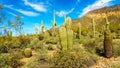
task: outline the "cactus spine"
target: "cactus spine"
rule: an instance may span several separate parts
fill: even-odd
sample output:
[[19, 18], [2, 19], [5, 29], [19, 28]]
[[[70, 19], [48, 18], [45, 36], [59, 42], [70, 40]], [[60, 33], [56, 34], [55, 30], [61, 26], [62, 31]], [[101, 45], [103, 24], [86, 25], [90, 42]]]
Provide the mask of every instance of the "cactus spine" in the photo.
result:
[[109, 29], [109, 23], [107, 17], [106, 20], [106, 29], [104, 33], [104, 53], [105, 57], [109, 58], [112, 57], [113, 53], [113, 48], [112, 41], [112, 37], [111, 33]]
[[81, 23], [78, 23], [78, 29], [79, 39], [81, 39]]
[[93, 35], [93, 39], [95, 36], [95, 22], [93, 17], [92, 21], [92, 25]]

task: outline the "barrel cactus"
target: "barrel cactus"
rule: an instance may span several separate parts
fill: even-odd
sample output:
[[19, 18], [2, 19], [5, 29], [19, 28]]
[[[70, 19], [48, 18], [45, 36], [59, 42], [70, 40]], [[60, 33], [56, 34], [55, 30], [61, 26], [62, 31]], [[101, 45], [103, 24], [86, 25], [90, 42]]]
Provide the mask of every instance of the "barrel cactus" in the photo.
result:
[[31, 48], [26, 48], [24, 51], [25, 58], [26, 57], [28, 58], [32, 56], [32, 52]]
[[73, 32], [71, 28], [71, 22], [72, 22], [70, 17], [69, 16], [66, 20], [66, 15], [65, 18], [64, 27], [63, 25], [60, 29], [59, 27], [59, 32], [61, 45], [63, 51], [66, 50], [71, 50], [73, 47], [72, 48], [73, 44]]

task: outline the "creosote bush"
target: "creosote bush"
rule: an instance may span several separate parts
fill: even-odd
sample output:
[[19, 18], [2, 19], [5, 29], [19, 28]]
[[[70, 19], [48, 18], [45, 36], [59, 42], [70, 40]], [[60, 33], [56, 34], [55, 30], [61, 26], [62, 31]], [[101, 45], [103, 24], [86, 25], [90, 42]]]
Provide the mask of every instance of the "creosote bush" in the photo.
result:
[[0, 45], [0, 53], [7, 53], [8, 52], [8, 48], [4, 45]]
[[60, 52], [55, 54], [53, 58], [50, 60], [50, 64], [52, 68], [86, 68], [90, 67], [90, 66], [95, 64], [97, 60], [97, 58], [93, 55], [88, 52], [87, 52], [83, 49], [78, 49], [80, 50], [68, 51]]

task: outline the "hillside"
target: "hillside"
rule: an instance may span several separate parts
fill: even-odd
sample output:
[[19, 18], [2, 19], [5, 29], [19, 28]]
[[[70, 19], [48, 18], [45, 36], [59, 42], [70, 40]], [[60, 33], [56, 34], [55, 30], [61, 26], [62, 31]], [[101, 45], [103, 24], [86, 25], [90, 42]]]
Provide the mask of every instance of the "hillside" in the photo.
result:
[[107, 16], [108, 17], [108, 21], [109, 21], [111, 25], [110, 24], [110, 29], [114, 32], [119, 30], [120, 32], [119, 28], [120, 30], [120, 5], [116, 5], [111, 7], [106, 7], [98, 9], [91, 11], [82, 17], [83, 18], [78, 19], [74, 19], [73, 21], [73, 28], [76, 32], [78, 30], [75, 28], [74, 27], [77, 27], [77, 23], [79, 22], [83, 24], [82, 25], [83, 27], [88, 29], [89, 28], [90, 28], [92, 24], [91, 23], [93, 17], [94, 17], [96, 24], [96, 26], [99, 30], [99, 28], [102, 29], [101, 25], [102, 27], [104, 23], [105, 25], [105, 17]]

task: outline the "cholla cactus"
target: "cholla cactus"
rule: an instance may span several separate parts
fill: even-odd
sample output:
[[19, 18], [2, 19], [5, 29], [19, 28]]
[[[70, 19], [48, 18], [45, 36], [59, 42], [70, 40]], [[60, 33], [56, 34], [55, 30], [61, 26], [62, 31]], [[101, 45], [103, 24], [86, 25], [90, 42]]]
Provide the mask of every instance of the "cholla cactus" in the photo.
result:
[[79, 21], [78, 25], [78, 29], [79, 39], [81, 39], [81, 23]]
[[106, 20], [106, 29], [104, 33], [104, 51], [105, 57], [109, 58], [113, 56], [113, 51], [112, 38], [113, 38], [109, 29], [109, 25], [107, 17]]
[[93, 37], [95, 37], [95, 22], [93, 17], [92, 22], [92, 27], [93, 33]]

